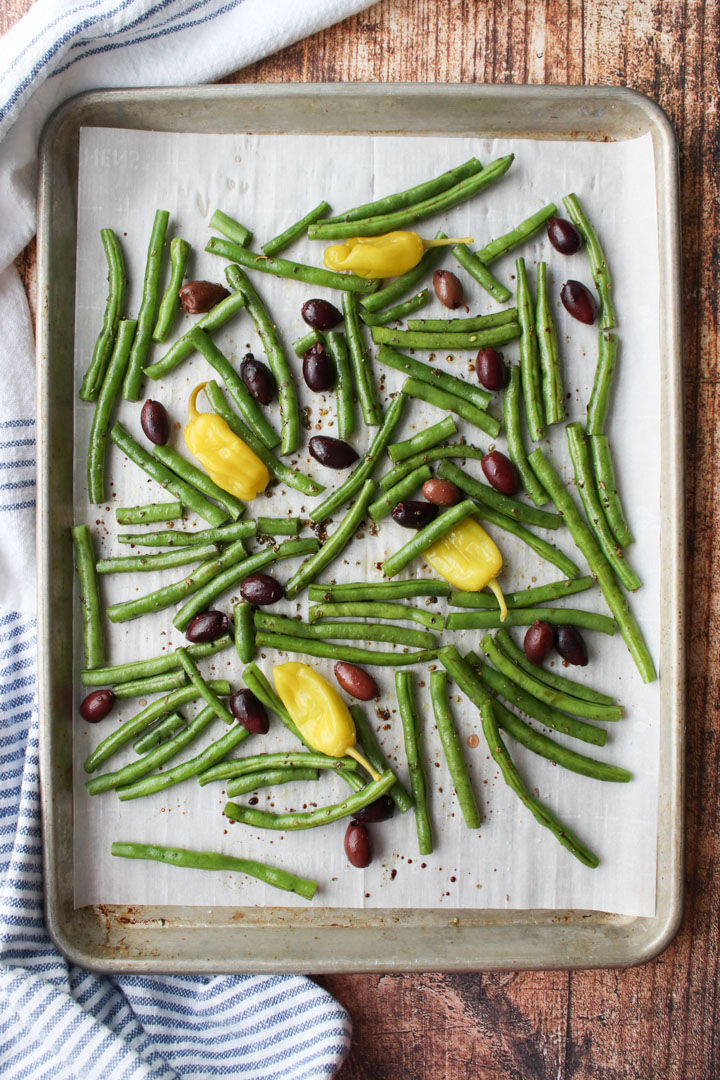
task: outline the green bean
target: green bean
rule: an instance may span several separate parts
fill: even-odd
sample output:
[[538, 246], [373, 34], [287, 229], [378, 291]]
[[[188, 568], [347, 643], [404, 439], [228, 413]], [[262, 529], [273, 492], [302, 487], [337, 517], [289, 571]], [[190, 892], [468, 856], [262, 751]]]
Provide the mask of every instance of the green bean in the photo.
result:
[[373, 292], [379, 282], [347, 274], [330, 271], [320, 267], [303, 264], [250, 251], [236, 244], [213, 237], [206, 246], [205, 251], [223, 257], [248, 269], [270, 274], [277, 277], [297, 280], [322, 287], [355, 291], [366, 293]]
[[215, 210], [209, 222], [209, 228], [214, 229], [221, 233], [230, 240], [244, 247], [248, 245], [252, 239], [253, 233], [240, 223], [220, 210]]
[[171, 268], [169, 282], [160, 302], [156, 323], [152, 335], [152, 340], [157, 343], [162, 343], [167, 336], [173, 319], [180, 307], [179, 291], [183, 281], [191, 249], [191, 245], [182, 238], [176, 237], [171, 240], [170, 247]]
[[536, 334], [537, 338], [541, 380], [542, 398], [544, 406], [545, 419], [548, 425], [561, 422], [565, 418], [564, 393], [561, 377], [557, 337], [547, 289], [547, 264], [541, 260], [537, 266]]
[[534, 678], [555, 689], [565, 692], [573, 697], [597, 704], [606, 705], [615, 705], [614, 699], [609, 695], [602, 693], [557, 673], [534, 664], [528, 659], [523, 649], [517, 645], [506, 630], [500, 628], [495, 635], [495, 643], [510, 660]]
[[244, 441], [263, 462], [272, 476], [279, 481], [308, 495], [316, 495], [325, 490], [323, 486], [277, 459], [265, 446], [252, 430], [246, 426], [229, 406], [217, 384], [212, 380], [205, 385], [204, 392], [214, 412], [223, 418], [233, 432]]
[[385, 559], [382, 565], [382, 572], [385, 577], [392, 578], [403, 569], [415, 558], [423, 554], [425, 550], [441, 538], [451, 529], [475, 512], [475, 505], [470, 499], [464, 501], [444, 511], [433, 521], [416, 532], [412, 539]]
[[322, 334], [318, 331], [313, 329], [308, 332], [298, 339], [293, 344], [293, 349], [298, 357], [303, 357], [309, 349], [317, 345], [325, 345], [325, 340]]
[[238, 656], [242, 663], [247, 664], [254, 660], [255, 648], [253, 614], [252, 604], [246, 602], [234, 604], [233, 611], [235, 643]]
[[518, 521], [546, 529], [558, 529], [562, 523], [560, 515], [548, 512], [526, 504], [510, 496], [506, 496], [487, 485], [477, 480], [450, 462], [443, 462], [438, 471], [438, 476], [453, 482], [467, 495]]
[[460, 397], [480, 410], [485, 410], [491, 398], [490, 394], [478, 386], [468, 382], [465, 378], [431, 366], [383, 345], [377, 352], [377, 361], [412, 377]]
[[261, 631], [256, 634], [256, 643], [258, 647], [272, 648], [285, 652], [337, 660], [361, 665], [366, 664], [381, 666], [405, 666], [411, 664], [429, 662], [437, 656], [437, 650], [432, 649], [407, 653], [388, 652], [336, 644], [329, 642]]
[[183, 716], [178, 712], [174, 712], [159, 722], [133, 742], [133, 750], [139, 755], [143, 755], [170, 740], [178, 733], [186, 731], [188, 726]]
[[308, 622], [314, 623], [322, 619], [341, 617], [346, 618], [379, 619], [390, 620], [413, 621], [430, 629], [442, 630], [445, 626], [445, 619], [443, 615], [402, 603], [392, 603], [368, 600], [360, 600], [346, 602], [318, 604], [308, 610]]
[[495, 510], [489, 506], [481, 505], [475, 505], [474, 516], [480, 519], [491, 523], [522, 540], [543, 559], [558, 567], [566, 576], [574, 579], [580, 575], [580, 568], [561, 551], [552, 544], [537, 536], [533, 532], [510, 517]]
[[405, 229], [416, 222], [446, 211], [473, 197], [505, 174], [511, 166], [514, 155], [510, 154], [494, 161], [477, 172], [435, 195], [397, 210], [347, 222], [320, 222], [308, 229], [308, 237], [323, 240], [360, 236], [378, 236], [392, 231]]
[[336, 391], [338, 436], [342, 439], [348, 439], [353, 433], [355, 429], [355, 400], [351, 364], [345, 335], [339, 331], [329, 331], [326, 336], [327, 351], [333, 361], [336, 372]]
[[[546, 603], [586, 590], [594, 586], [594, 577], [586, 576], [574, 579], [566, 579], [527, 589], [505, 594], [504, 598], [508, 608], [523, 608]], [[472, 608], [488, 608], [495, 609], [499, 606], [497, 599], [492, 593], [459, 591], [452, 593], [449, 601], [452, 606]]]
[[463, 318], [408, 320], [408, 330], [434, 333], [457, 332], [469, 333], [511, 323], [517, 322], [517, 308], [511, 307], [501, 311], [479, 316]]
[[[362, 461], [358, 464], [347, 479], [337, 488], [318, 506], [314, 508], [310, 517], [313, 522], [319, 523], [324, 521], [339, 508], [349, 501], [367, 482], [377, 462], [389, 442], [393, 432], [399, 421], [406, 402], [406, 396], [400, 393], [391, 403], [386, 412], [383, 421]], [[371, 499], [367, 499], [368, 506]]]
[[600, 331], [598, 337], [598, 361], [596, 367], [592, 391], [587, 407], [587, 421], [586, 430], [589, 435], [602, 435], [609, 407], [614, 369], [616, 364], [619, 340], [616, 334]]
[[[154, 721], [198, 697], [196, 688], [191, 685], [182, 687], [149, 704], [133, 717], [124, 722], [105, 737], [85, 761], [84, 770], [89, 773], [93, 772], [110, 757], [120, 749], [150, 727]], [[226, 681], [214, 681], [209, 685], [219, 694], [229, 693], [230, 687]]]
[[178, 548], [196, 548], [209, 544], [226, 544], [236, 540], [254, 537], [259, 532], [257, 519], [247, 519], [219, 527], [191, 532], [181, 530], [169, 529], [148, 533], [121, 533], [117, 538], [120, 543], [140, 546]]
[[375, 523], [389, 514], [396, 505], [404, 499], [408, 497], [427, 480], [431, 478], [432, 474], [430, 468], [426, 465], [422, 465], [407, 475], [394, 486], [385, 492], [369, 506], [369, 513]]
[[389, 770], [382, 774], [379, 780], [370, 782], [359, 791], [347, 797], [343, 802], [318, 808], [312, 811], [275, 814], [238, 805], [232, 802], [226, 804], [223, 813], [231, 820], [255, 827], [283, 831], [293, 831], [325, 825], [355, 814], [387, 792], [395, 781], [393, 773]]
[[278, 332], [276, 325], [270, 317], [262, 299], [247, 275], [238, 266], [232, 265], [226, 268], [226, 278], [233, 289], [241, 292], [245, 298], [247, 310], [255, 326], [277, 385], [281, 419], [281, 454], [292, 454], [298, 449], [300, 424], [297, 398], [292, 371]]
[[99, 232], [108, 264], [108, 283], [109, 289], [104, 312], [102, 328], [95, 344], [90, 364], [84, 376], [79, 395], [82, 401], [94, 401], [104, 380], [106, 369], [115, 344], [115, 340], [124, 305], [126, 289], [126, 276], [124, 260], [121, 247], [113, 230], [105, 228]]
[[178, 581], [162, 587], [143, 596], [112, 605], [106, 609], [108, 617], [112, 622], [124, 622], [152, 612], [161, 610], [176, 603], [198, 590], [226, 569], [247, 558], [247, 553], [242, 540], [232, 544], [217, 558], [200, 563], [187, 575]]
[[491, 241], [481, 249], [475, 252], [477, 258], [486, 265], [512, 250], [531, 237], [539, 231], [547, 221], [557, 213], [557, 207], [552, 203], [547, 205], [524, 220], [507, 233]]
[[[176, 341], [162, 358], [144, 369], [145, 374], [156, 380], [162, 378], [176, 368], [181, 362], [195, 351], [195, 346], [190, 338], [190, 329]], [[210, 311], [197, 321], [191, 329], [197, 329], [209, 333], [221, 327], [234, 315], [245, 306], [245, 299], [241, 293], [234, 292], [213, 307]]]
[[134, 440], [118, 420], [110, 431], [111, 438], [120, 450], [161, 486], [170, 492], [186, 506], [209, 522], [212, 526], [217, 527], [227, 520], [229, 514], [203, 497], [198, 491], [171, 472]]
[[76, 567], [79, 586], [79, 597], [82, 617], [84, 660], [85, 668], [99, 668], [105, 664], [105, 653], [101, 599], [99, 591], [99, 585], [95, 569], [95, 559], [90, 528], [86, 524], [70, 528], [74, 546]]
[[[442, 260], [446, 253], [446, 247], [435, 247], [427, 250], [417, 265], [371, 295], [361, 297], [360, 302], [366, 312], [377, 312], [405, 296], [419, 283], [425, 280], [432, 271]], [[446, 233], [439, 231], [435, 234], [435, 239], [446, 239]]]
[[402, 388], [402, 395], [408, 397], [421, 400], [438, 408], [455, 413], [477, 428], [484, 431], [493, 438], [498, 436], [500, 429], [500, 422], [493, 416], [479, 409], [453, 393], [449, 393], [433, 384], [413, 378], [408, 378]]
[[356, 294], [344, 292], [342, 296], [342, 306], [345, 323], [345, 330], [355, 386], [363, 417], [366, 427], [378, 426], [382, 418], [382, 414], [373, 377], [369, 351], [363, 340], [362, 331], [358, 310], [358, 300]]
[[330, 208], [328, 202], [322, 201], [303, 217], [266, 243], [261, 248], [265, 255], [272, 256], [283, 250], [304, 233], [307, 227], [325, 216]]
[[612, 636], [616, 629], [615, 620], [607, 616], [584, 610], [568, 608], [527, 607], [508, 610], [507, 615], [502, 619], [499, 610], [483, 610], [451, 613], [446, 621], [448, 630], [471, 629], [486, 629], [513, 626], [530, 626], [539, 620], [555, 625], [573, 625], [583, 629], [596, 631]]
[[123, 395], [126, 400], [135, 401], [139, 398], [144, 367], [149, 349], [158, 303], [159, 279], [163, 250], [169, 218], [169, 211], [158, 210], [155, 214], [146, 261], [142, 300], [137, 318], [137, 329], [133, 343], [123, 387]]
[[235, 719], [230, 711], [221, 702], [208, 683], [204, 680], [192, 658], [188, 655], [186, 647], [179, 647], [177, 651], [182, 667], [188, 678], [199, 694], [205, 701], [209, 707], [213, 708], [217, 716], [228, 725], [234, 723]]
[[254, 618], [256, 629], [309, 640], [357, 640], [367, 642], [384, 642], [409, 647], [432, 648], [435, 643], [433, 635], [428, 631], [382, 624], [370, 624], [362, 622], [317, 622], [310, 624], [278, 615], [256, 611]]
[[455, 458], [463, 460], [470, 459], [481, 460], [485, 455], [487, 451], [471, 444], [459, 443], [441, 447], [434, 447], [423, 453], [419, 453], [398, 463], [394, 468], [380, 478], [379, 483], [382, 490], [387, 490], [420, 465], [433, 463], [448, 458]]
[[[359, 705], [350, 705], [350, 711], [356, 730], [357, 740], [365, 756], [372, 766], [380, 773], [390, 770], [390, 766], [380, 745], [376, 734]], [[401, 782], [397, 779], [387, 793], [403, 814], [413, 807], [413, 800]]]
[[311, 880], [298, 877], [287, 871], [272, 867], [254, 860], [244, 859], [213, 852], [200, 852], [177, 848], [171, 848], [145, 844], [113, 842], [111, 849], [112, 855], [128, 858], [153, 860], [187, 868], [238, 873], [259, 879], [267, 884], [284, 891], [293, 892], [307, 900], [312, 900], [317, 888], [317, 883]]
[[145, 572], [167, 569], [212, 558], [220, 554], [222, 548], [217, 544], [209, 544], [204, 546], [182, 547], [176, 551], [171, 551], [148, 555], [141, 555], [121, 557], [112, 557], [101, 560], [96, 564], [96, 572], [103, 573]]
[[503, 397], [503, 418], [508, 448], [508, 454], [518, 473], [523, 488], [530, 498], [538, 507], [548, 502], [549, 497], [530, 467], [525, 449], [523, 431], [520, 414], [521, 380], [520, 368], [515, 365], [509, 365], [509, 379]]
[[114, 348], [107, 367], [98, 396], [90, 431], [87, 464], [87, 480], [89, 501], [96, 504], [105, 501], [105, 463], [107, 438], [112, 410], [121, 388], [136, 327], [135, 320], [121, 320], [118, 325]]
[[[181, 667], [176, 651], [172, 650], [162, 655], [149, 659], [111, 666], [100, 667], [93, 670], [83, 669], [81, 673], [81, 680], [84, 686], [111, 686], [117, 683], [154, 676]], [[230, 647], [231, 641], [228, 635], [225, 635], [213, 642], [193, 644], [188, 647], [189, 654], [195, 659], [206, 658]]]
[[[247, 388], [228, 360], [207, 335], [205, 331], [195, 326], [187, 335], [196, 350], [201, 353], [207, 362], [220, 376], [247, 426], [252, 429], [261, 443], [270, 450], [280, 442], [280, 438], [255, 400], [250, 394]], [[245, 300], [248, 306], [247, 294]]]
[[228, 798], [233, 798], [254, 792], [266, 787], [271, 787], [294, 782], [317, 781], [319, 777], [318, 769], [302, 768], [285, 768], [252, 773], [246, 776], [241, 776], [228, 784], [226, 793]]
[[175, 500], [167, 502], [150, 504], [131, 507], [117, 507], [115, 513], [117, 522], [122, 525], [164, 522], [178, 519], [183, 516], [183, 506], [180, 501]]
[[507, 751], [501, 738], [494, 712], [495, 707], [492, 701], [484, 701], [481, 711], [483, 731], [492, 757], [500, 769], [506, 783], [531, 812], [539, 823], [550, 830], [563, 847], [567, 848], [583, 865], [595, 869], [599, 864], [599, 859], [572, 831], [561, 823], [550, 810], [542, 805], [539, 800], [532, 795], [522, 780]]
[[365, 324], [372, 327], [384, 325], [401, 320], [411, 313], [421, 309], [428, 304], [430, 299], [429, 290], [425, 288], [405, 301], [383, 311], [372, 314], [368, 312], [360, 312], [360, 317]]
[[458, 333], [444, 331], [431, 333], [382, 327], [372, 327], [372, 335], [374, 343], [402, 347], [410, 349], [431, 350], [457, 349], [462, 350], [477, 350], [484, 347], [501, 345], [521, 337], [519, 323], [508, 323], [478, 331]]
[[617, 318], [612, 298], [612, 287], [606, 258], [598, 240], [595, 230], [584, 212], [576, 194], [572, 193], [562, 199], [570, 219], [584, 239], [587, 255], [595, 285], [600, 297], [601, 305], [600, 325], [602, 329], [611, 329], [617, 325]]
[[528, 429], [531, 440], [538, 442], [544, 435], [544, 424], [540, 383], [540, 372], [535, 310], [523, 258], [518, 258], [515, 263], [518, 286], [518, 299], [519, 321], [521, 330], [520, 341], [520, 368], [523, 397]]
[[453, 417], [448, 415], [436, 424], [423, 428], [413, 436], [401, 442], [388, 444], [387, 451], [392, 461], [398, 463], [428, 450], [457, 432], [457, 426]]
[[446, 190], [468, 177], [474, 175], [482, 170], [482, 164], [473, 157], [461, 165], [438, 176], [406, 190], [351, 209], [342, 214], [326, 219], [326, 224], [363, 220], [369, 217], [396, 211], [423, 201]]
[[395, 676], [396, 692], [403, 733], [413, 799], [419, 850], [421, 855], [427, 855], [433, 852], [433, 839], [427, 800], [427, 787], [422, 757], [420, 728], [414, 702], [412, 673], [405, 671], [398, 671]]
[[607, 435], [591, 435], [587, 438], [590, 448], [597, 491], [606, 519], [617, 544], [622, 548], [634, 543], [634, 538], [629, 528], [616, 485], [615, 475]]
[[419, 596], [436, 597], [450, 595], [451, 587], [447, 582], [439, 579], [413, 579], [408, 581], [386, 582], [353, 582], [338, 584], [311, 584], [308, 591], [310, 602], [347, 602], [371, 600], [393, 600]]
[[321, 769], [332, 770], [339, 774], [346, 770], [357, 771], [358, 763], [349, 757], [337, 758], [315, 752], [297, 751], [284, 751], [286, 752], [266, 753], [227, 760], [219, 763], [197, 777], [201, 787], [212, 782], [221, 781], [260, 772], [276, 769], [292, 769], [297, 768], [317, 770]]
[[296, 516], [290, 516], [282, 518], [260, 517], [257, 518], [257, 533], [262, 536], [297, 536], [300, 530], [300, 518]]
[[321, 548], [297, 570], [285, 586], [285, 594], [288, 599], [292, 599], [308, 585], [328, 564], [334, 560], [353, 538], [365, 515], [376, 486], [372, 480], [366, 480], [355, 501], [332, 535], [328, 536]]
[[166, 693], [186, 684], [187, 680], [183, 671], [171, 671], [171, 672], [146, 678], [116, 684], [112, 690], [116, 698], [143, 697], [159, 693]]
[[431, 699], [437, 728], [442, 744], [446, 762], [456, 796], [467, 827], [476, 830], [480, 825], [482, 818], [472, 785], [457, 733], [447, 701], [447, 675], [445, 671], [436, 670], [431, 672], [430, 681]]
[[583, 505], [587, 519], [605, 558], [627, 591], [636, 591], [643, 583], [624, 558], [621, 550], [618, 546], [607, 522], [596, 486], [586, 439], [580, 423], [576, 422], [566, 426], [566, 431], [570, 455], [573, 465], [577, 489]]
[[511, 298], [512, 293], [504, 284], [497, 280], [491, 272], [467, 245], [462, 243], [452, 247], [453, 254], [462, 267], [499, 303], [505, 303]]
[[[207, 706], [189, 724], [167, 741], [158, 746], [153, 746], [140, 758], [115, 771], [101, 774], [85, 782], [88, 794], [92, 796], [136, 782], [150, 773], [154, 769], [159, 768], [192, 743], [215, 719], [214, 710]], [[135, 748], [157, 734], [158, 727], [154, 727], [134, 744]]]
[[177, 629], [184, 631], [194, 616], [207, 609], [215, 598], [244, 578], [279, 560], [298, 557], [318, 550], [318, 541], [313, 537], [283, 542], [276, 550], [269, 549], [255, 553], [239, 563], [234, 563], [218, 574], [212, 577], [179, 608], [173, 619], [173, 624]]
[[169, 470], [194, 487], [207, 497], [214, 500], [226, 509], [229, 515], [235, 520], [243, 514], [245, 510], [244, 504], [229, 492], [218, 485], [204, 472], [192, 463], [186, 460], [182, 456], [169, 446], [154, 446], [152, 452], [156, 459], [162, 462]]

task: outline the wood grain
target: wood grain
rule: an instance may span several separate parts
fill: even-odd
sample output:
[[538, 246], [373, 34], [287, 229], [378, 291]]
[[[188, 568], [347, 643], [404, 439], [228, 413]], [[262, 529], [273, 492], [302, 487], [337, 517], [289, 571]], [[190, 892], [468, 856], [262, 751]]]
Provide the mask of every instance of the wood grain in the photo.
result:
[[[715, 870], [720, 852], [718, 836], [720, 592], [717, 562], [720, 394], [716, 268], [720, 262], [718, 87], [720, 16], [717, 0], [389, 0], [231, 77], [236, 82], [346, 81], [514, 82], [629, 85], [662, 103], [680, 136], [684, 253], [688, 578], [688, 840], [686, 912], [681, 934], [663, 956], [641, 968], [625, 971], [519, 974], [338, 976], [318, 978], [352, 1012], [355, 1028], [352, 1052], [342, 1072], [342, 1080], [496, 1080], [715, 1080], [720, 1074], [717, 1027], [720, 896]], [[29, 6], [27, 0], [0, 0], [0, 30], [5, 31]], [[20, 260], [21, 270], [30, 274], [32, 253]]]

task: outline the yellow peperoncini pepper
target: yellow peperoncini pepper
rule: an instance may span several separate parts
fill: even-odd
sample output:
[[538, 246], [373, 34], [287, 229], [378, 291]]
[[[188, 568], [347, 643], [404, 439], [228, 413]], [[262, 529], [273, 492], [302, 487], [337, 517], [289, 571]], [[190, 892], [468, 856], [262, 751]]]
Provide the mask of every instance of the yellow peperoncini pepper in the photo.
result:
[[356, 732], [354, 723], [348, 708], [334, 687], [311, 667], [299, 662], [289, 662], [273, 667], [273, 679], [277, 693], [307, 744], [318, 752], [337, 758], [349, 755], [359, 762], [370, 774], [374, 780], [380, 779], [380, 775], [355, 748]]
[[202, 383], [193, 390], [189, 400], [188, 409], [189, 421], [184, 430], [184, 436], [187, 447], [217, 485], [243, 501], [250, 501], [266, 488], [270, 478], [268, 470], [265, 465], [247, 445], [230, 428], [224, 419], [212, 413], [200, 413], [196, 407], [196, 398], [206, 384]]
[[507, 616], [507, 608], [503, 594], [495, 579], [502, 569], [503, 562], [502, 555], [494, 541], [473, 518], [468, 517], [447, 532], [424, 552], [424, 557], [433, 570], [446, 580], [456, 589], [464, 591], [479, 591], [486, 587], [490, 588], [497, 598], [500, 607], [501, 621]]
[[351, 271], [356, 275], [367, 279], [392, 277], [400, 275], [416, 266], [426, 249], [453, 244], [474, 242], [472, 237], [424, 241], [416, 232], [398, 230], [379, 236], [350, 238], [341, 243], [329, 246], [324, 252], [324, 263], [327, 268], [336, 271]]

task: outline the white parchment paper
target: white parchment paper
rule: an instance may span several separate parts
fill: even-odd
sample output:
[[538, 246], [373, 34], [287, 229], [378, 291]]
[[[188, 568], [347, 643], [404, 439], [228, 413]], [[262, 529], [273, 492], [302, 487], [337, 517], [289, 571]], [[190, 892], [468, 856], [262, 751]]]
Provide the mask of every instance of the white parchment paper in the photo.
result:
[[[193, 243], [188, 277], [223, 281], [224, 261], [205, 253], [210, 215], [219, 207], [254, 230], [256, 249], [325, 197], [336, 211], [412, 185], [476, 155], [484, 162], [513, 151], [517, 159], [507, 176], [484, 194], [419, 228], [423, 234], [473, 235], [479, 247], [545, 204], [577, 191], [602, 239], [613, 276], [622, 339], [609, 425], [621, 491], [637, 541], [627, 554], [645, 583], [631, 602], [655, 658], [659, 652], [659, 504], [658, 249], [651, 138], [613, 144], [456, 138], [271, 135], [200, 135], [85, 128], [81, 134], [75, 379], [78, 387], [101, 322], [107, 287], [99, 230], [110, 225], [121, 238], [129, 273], [127, 315], [138, 310], [148, 239], [156, 207], [171, 211], [170, 231]], [[505, 740], [530, 788], [601, 857], [598, 870], [587, 870], [539, 826], [504, 783], [488, 754], [476, 710], [453, 688], [451, 703], [485, 820], [475, 833], [463, 824], [434, 728], [426, 668], [416, 672], [436, 850], [420, 858], [412, 813], [372, 828], [376, 858], [366, 871], [350, 868], [342, 849], [346, 823], [285, 835], [230, 824], [223, 816], [224, 784], [201, 788], [194, 780], [136, 802], [121, 803], [112, 792], [90, 800], [85, 791], [83, 761], [100, 739], [141, 707], [136, 700], [121, 702], [109, 718], [95, 727], [77, 720], [74, 733], [75, 799], [75, 904], [306, 905], [305, 901], [242, 876], [184, 870], [110, 857], [111, 840], [155, 842], [257, 858], [319, 881], [315, 905], [331, 907], [582, 908], [649, 917], [655, 910], [659, 685], [643, 686], [621, 638], [587, 633], [592, 663], [569, 674], [617, 696], [626, 713], [602, 750], [552, 735], [579, 750], [632, 769], [631, 784], [604, 784], [560, 769]], [[113, 507], [163, 500], [167, 495], [113, 447], [108, 448], [109, 502], [102, 508], [88, 506], [84, 458], [93, 406], [78, 402], [75, 418], [77, 520], [91, 523], [103, 556], [122, 552]], [[335, 433], [334, 395], [312, 395], [305, 386], [290, 343], [306, 331], [299, 308], [311, 296], [338, 297], [322, 289], [254, 273], [254, 281], [279, 327], [293, 362], [307, 433]], [[583, 419], [596, 362], [598, 329], [570, 320], [558, 302], [555, 309], [570, 420]], [[171, 625], [172, 609], [107, 629], [110, 663], [152, 657], [184, 641]], [[376, 537], [365, 531], [323, 575], [323, 580], [380, 580], [379, 562], [407, 539], [407, 533], [385, 518]], [[181, 450], [188, 395], [212, 370], [196, 355], [144, 393], [166, 403], [175, 425], [171, 442]], [[367, 707], [389, 758], [408, 783], [392, 669], [375, 669], [383, 697]], [[489, 526], [505, 556], [504, 591], [563, 577], [519, 542]], [[318, 783], [258, 792], [259, 808], [288, 809], [335, 802], [348, 791], [339, 779], [325, 776]], [[569, 277], [592, 283], [584, 251], [566, 259], [550, 248], [544, 232], [521, 248], [532, 277], [537, 259], [547, 259], [553, 295]], [[182, 576], [182, 570], [154, 574], [105, 576], [101, 586], [107, 604], [136, 596]], [[248, 350], [264, 358], [252, 322], [243, 312], [214, 338], [236, 365]], [[308, 513], [313, 502], [280, 484], [248, 507], [248, 514]], [[232, 649], [201, 664], [204, 672], [241, 686], [239, 661]], [[439, 411], [415, 401], [407, 411], [396, 441], [441, 418]], [[247, 753], [293, 748], [291, 735], [276, 720], [269, 735], [241, 747]], [[493, 311], [498, 305], [460, 269], [471, 314]], [[572, 475], [561, 425], [543, 445], [570, 483]], [[343, 479], [312, 462], [304, 448], [291, 461], [331, 488]], [[323, 245], [301, 238], [283, 255], [320, 265]], [[116, 415], [141, 441], [140, 404], [122, 403]], [[395, 371], [376, 369], [384, 405], [403, 380]], [[598, 589], [565, 600], [566, 605], [607, 611]], [[434, 358], [449, 371], [469, 373], [471, 352]], [[514, 252], [493, 264], [493, 272], [514, 289]], [[478, 648], [482, 631], [445, 635], [462, 649]], [[567, 532], [546, 535], [586, 569]], [[465, 440], [488, 448], [492, 440], [458, 421]], [[362, 453], [371, 437], [359, 414], [355, 447]], [[76, 674], [82, 665], [80, 618], [75, 610]], [[288, 614], [307, 611], [305, 596], [277, 607]], [[266, 675], [283, 656], [267, 654], [257, 658]], [[194, 321], [182, 314], [173, 327], [172, 341]], [[448, 316], [435, 300], [419, 317]], [[130, 748], [107, 766], [117, 768], [135, 755]], [[332, 661], [316, 660], [316, 668], [332, 679]], [[276, 568], [283, 581], [299, 565], [295, 562]], [[219, 721], [200, 744], [223, 733]], [[481, 477], [478, 461], [467, 461], [467, 471]], [[162, 356], [167, 346], [152, 346], [151, 360]], [[218, 601], [228, 611], [236, 590]], [[517, 363], [517, 342], [504, 350]], [[182, 527], [207, 527], [192, 517]], [[423, 572], [419, 563], [401, 577]], [[443, 265], [458, 270], [450, 254]], [[269, 413], [279, 425], [277, 405]]]

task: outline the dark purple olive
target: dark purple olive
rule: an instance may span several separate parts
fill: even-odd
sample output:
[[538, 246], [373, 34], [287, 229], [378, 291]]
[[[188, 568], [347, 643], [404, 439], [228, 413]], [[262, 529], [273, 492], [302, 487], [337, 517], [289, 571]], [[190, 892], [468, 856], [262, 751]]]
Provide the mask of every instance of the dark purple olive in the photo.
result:
[[310, 455], [321, 464], [329, 468], [339, 470], [345, 469], [352, 465], [358, 458], [358, 454], [348, 443], [332, 437], [324, 436], [315, 436], [309, 440], [308, 448]]
[[434, 520], [438, 512], [438, 506], [429, 502], [421, 501], [406, 500], [397, 504], [392, 511], [392, 516], [395, 522], [405, 528], [420, 529]]
[[331, 389], [335, 382], [335, 369], [322, 344], [318, 344], [311, 347], [305, 354], [303, 360], [303, 376], [308, 388], [314, 392], [322, 392]]
[[256, 573], [248, 576], [243, 579], [240, 586], [240, 592], [243, 600], [255, 606], [265, 606], [276, 602], [284, 596], [283, 586], [271, 575], [263, 573]]
[[274, 399], [276, 392], [276, 381], [270, 369], [264, 364], [254, 358], [253, 354], [249, 353], [244, 357], [241, 367], [241, 378], [251, 396], [262, 405], [269, 405]]
[[343, 317], [340, 311], [331, 303], [322, 299], [311, 299], [303, 304], [301, 313], [304, 321], [313, 328], [320, 331], [330, 330], [340, 322]]
[[226, 614], [218, 610], [209, 610], [193, 617], [187, 627], [185, 634], [187, 640], [193, 643], [211, 642], [216, 640], [226, 632], [229, 620]]
[[93, 723], [101, 721], [108, 715], [112, 708], [115, 700], [115, 696], [111, 689], [100, 689], [92, 692], [86, 696], [79, 706], [79, 710], [82, 718], [88, 722]]
[[566, 220], [557, 217], [553, 217], [548, 220], [547, 232], [550, 243], [560, 254], [571, 255], [578, 251], [582, 243], [582, 237], [573, 224]]
[[142, 430], [150, 442], [156, 445], [166, 445], [170, 432], [170, 423], [167, 411], [162, 403], [149, 398], [143, 405], [140, 418]]
[[248, 689], [242, 689], [235, 692], [229, 699], [230, 710], [233, 715], [246, 730], [253, 734], [265, 734], [269, 729], [269, 720], [264, 706], [254, 694]]
[[449, 507], [456, 505], [462, 498], [462, 494], [457, 486], [453, 482], [437, 478], [433, 478], [424, 482], [422, 486], [422, 494], [428, 502], [438, 506]]
[[585, 324], [591, 325], [596, 319], [596, 301], [584, 284], [574, 280], [569, 280], [563, 285], [560, 296], [562, 304], [571, 316]]
[[584, 639], [577, 629], [571, 625], [564, 624], [557, 627], [556, 634], [555, 646], [560, 656], [568, 663], [575, 666], [586, 666], [588, 662], [588, 653]]
[[375, 680], [368, 672], [354, 664], [340, 661], [335, 664], [334, 669], [335, 677], [342, 688], [351, 695], [360, 700], [366, 701], [377, 697], [379, 693]]
[[512, 496], [519, 490], [519, 479], [514, 464], [502, 453], [496, 450], [485, 455], [481, 460], [481, 468], [490, 485], [495, 489], [505, 495]]
[[369, 832], [363, 823], [351, 819], [346, 831], [344, 841], [344, 847], [347, 858], [354, 867], [361, 868], [367, 867], [372, 862], [372, 846]]
[[459, 307], [463, 302], [463, 288], [461, 282], [453, 272], [445, 270], [436, 270], [433, 275], [433, 287], [437, 297], [444, 306], [453, 309]]
[[533, 664], [540, 664], [555, 645], [555, 633], [553, 627], [547, 622], [536, 620], [529, 628], [525, 635], [523, 645], [526, 656]]
[[187, 283], [180, 288], [179, 295], [182, 307], [188, 314], [199, 314], [208, 312], [222, 300], [230, 295], [229, 291], [220, 284], [202, 280], [198, 280]]
[[353, 815], [353, 821], [364, 823], [372, 823], [384, 821], [393, 817], [395, 808], [393, 800], [387, 795], [381, 795], [380, 797]]
[[494, 348], [486, 347], [479, 351], [476, 358], [475, 369], [479, 381], [484, 388], [490, 391], [495, 391], [504, 388], [508, 380], [508, 370], [504, 362], [503, 354]]

